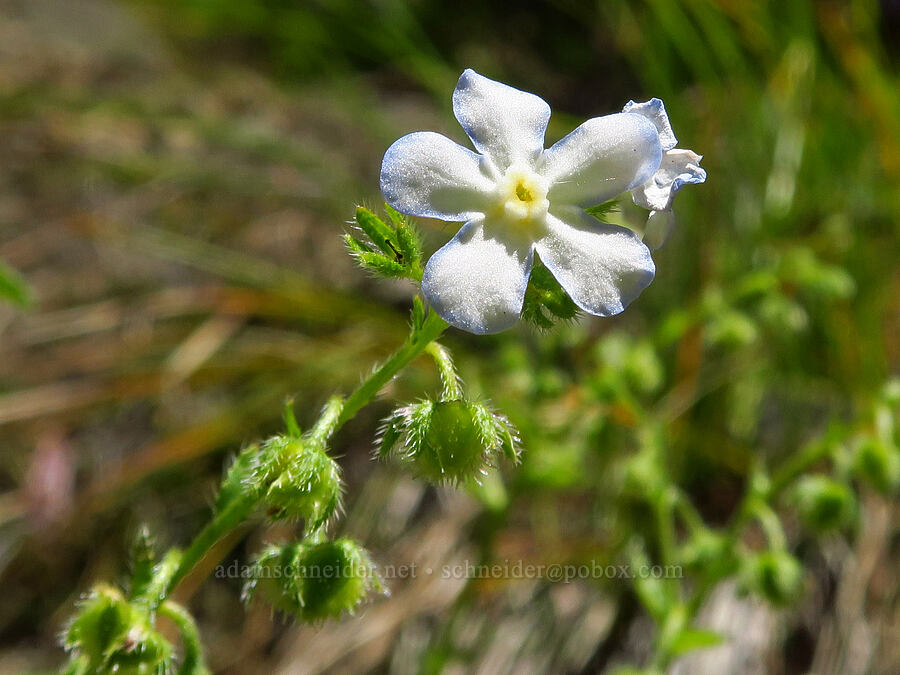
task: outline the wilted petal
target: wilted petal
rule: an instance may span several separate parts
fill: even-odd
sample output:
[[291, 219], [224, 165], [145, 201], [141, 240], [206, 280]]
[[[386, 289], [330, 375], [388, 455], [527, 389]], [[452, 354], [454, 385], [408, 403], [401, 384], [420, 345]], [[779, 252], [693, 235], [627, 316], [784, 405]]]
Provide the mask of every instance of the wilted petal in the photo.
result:
[[444, 136], [431, 132], [416, 132], [400, 138], [387, 150], [382, 163], [380, 185], [386, 201], [397, 210], [406, 214], [458, 222], [470, 220], [486, 210], [495, 185], [489, 174], [483, 157], [461, 146]]
[[649, 181], [632, 191], [632, 197], [635, 204], [651, 210], [662, 211], [670, 208], [673, 197], [684, 185], [704, 182], [707, 176], [706, 171], [699, 166], [702, 156], [686, 149], [676, 149], [665, 152], [658, 170]]
[[673, 148], [677, 145], [677, 141], [668, 118], [662, 99], [654, 98], [646, 102], [640, 103], [633, 101], [629, 101], [624, 108], [622, 112], [640, 114], [646, 117], [653, 122], [656, 127], [660, 137], [660, 141], [663, 151], [667, 151]]
[[490, 158], [501, 172], [517, 162], [531, 166], [543, 149], [544, 136], [551, 112], [548, 104], [539, 97], [482, 76], [468, 68], [462, 74], [453, 95], [453, 107], [455, 116], [477, 149]]
[[578, 306], [589, 313], [600, 316], [611, 316], [619, 313], [643, 291], [654, 278], [655, 266], [648, 249], [632, 231], [623, 227], [601, 224], [576, 209], [554, 209], [547, 217], [548, 232], [536, 244], [536, 250], [542, 261]]
[[662, 156], [659, 135], [653, 123], [641, 114], [619, 113], [590, 119], [544, 152], [538, 170], [552, 185], [549, 196], [551, 204], [579, 204], [585, 206], [598, 204], [647, 181], [658, 169]]
[[458, 328], [477, 334], [497, 333], [513, 325], [520, 315], [533, 259], [532, 245], [526, 242], [517, 245], [496, 238], [489, 224], [485, 225], [483, 219], [476, 219], [463, 226], [453, 239], [433, 255], [426, 265], [422, 281], [422, 289], [429, 302], [442, 318]]
[[651, 211], [644, 230], [643, 242], [648, 246], [651, 251], [656, 250], [662, 247], [666, 241], [674, 225], [675, 219], [672, 209], [665, 209], [660, 211]]

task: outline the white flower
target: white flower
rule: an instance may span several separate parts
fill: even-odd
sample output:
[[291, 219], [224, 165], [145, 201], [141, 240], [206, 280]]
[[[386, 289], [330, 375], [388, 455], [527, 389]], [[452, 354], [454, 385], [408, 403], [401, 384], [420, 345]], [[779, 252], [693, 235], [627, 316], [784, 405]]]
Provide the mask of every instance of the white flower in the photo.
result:
[[421, 282], [425, 297], [443, 318], [459, 328], [478, 334], [496, 333], [513, 325], [520, 315], [535, 251], [578, 306], [593, 315], [610, 316], [619, 313], [650, 284], [656, 271], [649, 250], [629, 228], [600, 224], [582, 210], [649, 183], [657, 175], [670, 139], [644, 111], [626, 112], [590, 119], [545, 151], [544, 138], [551, 108], [541, 98], [465, 70], [453, 95], [453, 112], [478, 152], [472, 152], [438, 133], [420, 132], [401, 137], [386, 152], [381, 169], [381, 189], [388, 203], [402, 213], [465, 223], [451, 241], [430, 257]]
[[674, 217], [671, 206], [674, 196], [684, 185], [702, 183], [706, 180], [707, 172], [698, 165], [702, 157], [690, 150], [676, 148], [677, 140], [673, 132], [662, 101], [655, 98], [644, 103], [628, 102], [622, 111], [644, 115], [656, 125], [664, 153], [659, 169], [647, 182], [632, 191], [633, 202], [637, 205], [651, 210], [645, 230], [644, 241], [652, 249], [660, 248], [664, 243], [674, 223]]

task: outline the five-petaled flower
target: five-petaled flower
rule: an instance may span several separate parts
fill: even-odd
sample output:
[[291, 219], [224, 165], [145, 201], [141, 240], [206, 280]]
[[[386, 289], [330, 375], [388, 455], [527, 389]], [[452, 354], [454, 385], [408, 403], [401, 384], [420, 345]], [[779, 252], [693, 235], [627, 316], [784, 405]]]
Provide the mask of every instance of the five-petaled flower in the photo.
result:
[[551, 112], [547, 103], [538, 97], [465, 70], [453, 95], [453, 112], [478, 152], [473, 152], [434, 132], [417, 132], [400, 138], [386, 152], [381, 169], [381, 189], [389, 205], [405, 214], [465, 223], [452, 240], [429, 258], [422, 280], [422, 289], [429, 302], [442, 317], [456, 327], [479, 334], [500, 332], [516, 322], [521, 311], [535, 252], [580, 309], [599, 316], [617, 315], [648, 286], [656, 268], [646, 245], [628, 228], [599, 223], [583, 210], [631, 190], [636, 203], [666, 214], [673, 194], [686, 182], [702, 182], [706, 175], [696, 165], [700, 158], [689, 151], [672, 150], [676, 142], [659, 99], [642, 104], [629, 103], [624, 112], [590, 119], [548, 149], [544, 149], [544, 136]]

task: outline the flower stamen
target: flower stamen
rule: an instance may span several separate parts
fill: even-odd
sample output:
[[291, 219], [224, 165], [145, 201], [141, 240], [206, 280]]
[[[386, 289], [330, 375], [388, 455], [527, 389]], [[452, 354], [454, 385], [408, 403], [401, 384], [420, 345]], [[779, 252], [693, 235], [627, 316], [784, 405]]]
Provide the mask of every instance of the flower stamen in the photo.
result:
[[497, 186], [498, 210], [506, 221], [518, 225], [535, 224], [543, 221], [549, 207], [549, 202], [547, 198], [547, 189], [544, 180], [527, 166], [514, 165], [507, 170]]

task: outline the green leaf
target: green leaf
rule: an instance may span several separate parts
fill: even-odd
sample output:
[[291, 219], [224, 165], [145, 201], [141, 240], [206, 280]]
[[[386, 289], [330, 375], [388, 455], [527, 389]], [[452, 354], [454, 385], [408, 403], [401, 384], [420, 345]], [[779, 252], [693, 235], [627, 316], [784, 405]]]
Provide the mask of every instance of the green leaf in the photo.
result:
[[21, 307], [29, 306], [32, 302], [31, 291], [29, 287], [23, 278], [17, 271], [0, 261], [0, 296]]
[[403, 224], [409, 224], [409, 220], [407, 216], [399, 212], [386, 202], [384, 202], [384, 209], [390, 219], [395, 227], [398, 227]]
[[300, 438], [302, 434], [300, 427], [296, 419], [293, 408], [293, 399], [289, 398], [285, 403], [283, 413], [283, 417], [288, 436], [295, 438]]
[[675, 656], [679, 656], [689, 652], [716, 646], [722, 643], [724, 639], [722, 635], [713, 631], [691, 628], [687, 628], [680, 631], [674, 638], [669, 646], [670, 653]]
[[419, 267], [421, 263], [422, 255], [422, 247], [419, 235], [415, 228], [409, 224], [401, 223], [397, 225], [396, 235], [402, 259], [398, 261], [410, 268]]
[[355, 254], [360, 263], [372, 272], [380, 276], [395, 278], [403, 278], [407, 277], [407, 268], [403, 265], [379, 253], [360, 252]]
[[395, 255], [398, 251], [399, 243], [396, 238], [394, 231], [371, 211], [359, 205], [356, 212], [355, 219], [360, 228], [382, 252], [388, 255]]
[[392, 416], [384, 422], [379, 433], [379, 437], [377, 441], [379, 449], [379, 456], [383, 458], [388, 456], [400, 438], [401, 432], [398, 423], [401, 421]]
[[372, 248], [365, 243], [354, 237], [350, 233], [346, 233], [343, 238], [348, 248], [353, 254], [364, 253], [370, 253], [374, 252]]

